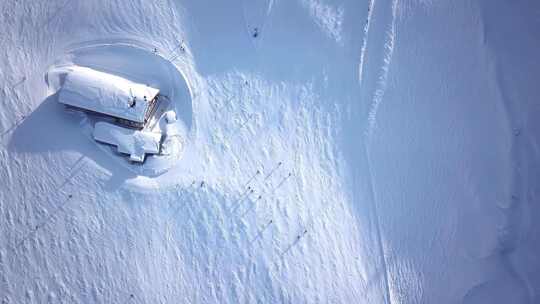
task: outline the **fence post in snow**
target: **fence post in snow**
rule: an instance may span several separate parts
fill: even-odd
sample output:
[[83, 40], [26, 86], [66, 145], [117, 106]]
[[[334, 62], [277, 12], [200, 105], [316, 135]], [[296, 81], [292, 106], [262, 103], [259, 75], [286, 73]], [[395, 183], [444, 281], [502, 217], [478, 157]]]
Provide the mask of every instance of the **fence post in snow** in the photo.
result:
[[134, 294], [130, 294], [128, 299], [123, 303], [126, 303], [131, 302], [134, 298]]
[[307, 234], [308, 230], [306, 229], [304, 229], [303, 233], [298, 235], [294, 241], [281, 253], [281, 257], [283, 258], [285, 254], [291, 250], [301, 239], [302, 238]]
[[249, 185], [245, 191], [244, 191], [240, 197], [242, 198], [243, 197], [248, 193], [251, 191], [249, 190], [253, 191], [252, 187], [250, 186]]
[[[169, 59], [170, 62], [174, 62], [178, 57], [180, 57], [181, 53], [183, 53], [185, 53], [184, 41], [182, 38], [182, 40], [178, 46], [173, 49], [173, 51], [171, 51], [172, 56]], [[176, 52], [179, 50], [178, 49], [182, 52], [180, 53]]]

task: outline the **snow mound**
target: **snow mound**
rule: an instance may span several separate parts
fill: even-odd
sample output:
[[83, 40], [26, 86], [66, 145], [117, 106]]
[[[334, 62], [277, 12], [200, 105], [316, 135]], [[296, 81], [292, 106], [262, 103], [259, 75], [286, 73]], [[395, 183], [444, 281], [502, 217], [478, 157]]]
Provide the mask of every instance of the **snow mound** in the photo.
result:
[[[50, 93], [58, 92], [59, 97], [65, 97], [69, 93], [69, 98], [76, 99], [82, 92], [71, 92], [78, 89], [83, 92], [99, 94], [105, 86], [110, 86], [118, 83], [118, 78], [127, 83], [140, 83], [159, 90], [161, 98], [154, 116], [145, 127], [145, 131], [164, 134], [163, 145], [163, 153], [147, 156], [144, 163], [132, 163], [124, 156], [118, 153], [115, 148], [108, 145], [97, 144], [99, 149], [137, 175], [148, 176], [159, 176], [178, 164], [182, 158], [184, 149], [193, 136], [192, 131], [193, 120], [191, 91], [184, 75], [173, 64], [157, 54], [145, 49], [135, 43], [80, 44], [57, 60], [48, 70], [45, 76]], [[83, 74], [87, 71], [97, 71], [97, 73], [111, 76], [98, 83], [88, 81], [88, 86], [83, 88], [70, 86], [72, 71], [77, 71]], [[87, 138], [93, 140], [94, 126], [98, 126], [103, 119], [92, 115], [85, 115], [77, 114], [82, 132]], [[168, 117], [172, 111], [175, 117], [174, 122], [168, 123]], [[100, 155], [89, 153], [94, 158], [100, 158]], [[67, 86], [71, 90], [64, 90]]]

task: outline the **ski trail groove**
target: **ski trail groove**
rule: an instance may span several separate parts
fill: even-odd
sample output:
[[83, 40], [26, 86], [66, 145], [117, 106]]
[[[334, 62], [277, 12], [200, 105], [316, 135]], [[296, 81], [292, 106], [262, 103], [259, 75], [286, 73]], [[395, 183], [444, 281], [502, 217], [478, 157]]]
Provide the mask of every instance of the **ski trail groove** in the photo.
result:
[[378, 250], [380, 252], [384, 282], [385, 294], [385, 303], [391, 304], [391, 299], [390, 294], [391, 294], [389, 281], [388, 276], [388, 266], [385, 253], [385, 249], [383, 244], [382, 237], [380, 221], [376, 195], [374, 183], [374, 177], [372, 172], [371, 163], [371, 159], [369, 155], [368, 149], [366, 147], [367, 162], [370, 184], [370, 188], [373, 205], [372, 209], [377, 238], [376, 239]]
[[369, 0], [368, 9], [368, 14], [365, 26], [364, 25], [363, 32], [364, 36], [361, 51], [359, 69], [359, 82], [361, 86], [362, 84], [364, 69], [364, 63], [366, 50], [369, 37], [369, 28], [370, 28], [373, 11], [374, 3], [375, 0]]
[[[365, 152], [369, 177], [369, 187], [372, 200], [372, 212], [375, 229], [377, 247], [380, 254], [384, 288], [384, 293], [385, 303], [392, 304], [388, 265], [381, 229], [380, 217], [378, 208], [374, 177], [369, 149], [371, 141], [376, 125], [376, 118], [379, 107], [384, 97], [387, 85], [388, 72], [392, 57], [395, 43], [396, 21], [398, 2], [400, 0], [391, 0], [390, 7], [383, 6], [377, 7], [380, 1], [370, 0], [368, 8], [368, 17], [364, 29], [364, 40], [361, 50], [359, 68], [359, 85], [368, 91], [367, 95], [370, 102], [368, 113], [368, 124], [366, 133]], [[374, 27], [378, 29], [384, 29], [384, 37], [382, 65], [377, 71], [378, 75], [373, 87], [365, 81], [366, 65], [366, 54], [372, 52], [376, 55], [378, 50], [374, 50], [370, 46], [369, 42], [374, 43], [377, 49], [378, 43], [373, 41], [376, 37], [369, 39], [370, 33], [374, 31]], [[385, 23], [386, 9], [391, 9], [390, 21]], [[375, 9], [383, 16], [373, 19]], [[378, 26], [372, 22], [377, 19], [382, 20], [382, 24]], [[371, 57], [376, 59], [375, 67], [379, 67], [378, 57]], [[388, 23], [391, 27], [387, 30]]]
[[[271, 13], [274, 6], [274, 0], [268, 0], [267, 5], [261, 24], [258, 28], [258, 37], [252, 37], [254, 28], [252, 24], [248, 21], [248, 16], [246, 8], [245, 2], [242, 2], [242, 8], [244, 25], [250, 41], [254, 48], [255, 52], [259, 52], [260, 44], [262, 44], [262, 39], [264, 36], [260, 34], [263, 33], [266, 26]], [[261, 42], [256, 43], [254, 39], [257, 39]], [[252, 1], [248, 0], [246, 1]]]
[[368, 146], [372, 136], [374, 130], [376, 126], [376, 117], [380, 104], [383, 100], [387, 85], [388, 72], [392, 58], [394, 48], [395, 40], [396, 17], [398, 4], [398, 0], [392, 0], [392, 18], [390, 31], [386, 34], [386, 41], [384, 47], [385, 50], [384, 63], [382, 67], [382, 72], [379, 76], [372, 104], [369, 111], [368, 122], [369, 123], [368, 130]]

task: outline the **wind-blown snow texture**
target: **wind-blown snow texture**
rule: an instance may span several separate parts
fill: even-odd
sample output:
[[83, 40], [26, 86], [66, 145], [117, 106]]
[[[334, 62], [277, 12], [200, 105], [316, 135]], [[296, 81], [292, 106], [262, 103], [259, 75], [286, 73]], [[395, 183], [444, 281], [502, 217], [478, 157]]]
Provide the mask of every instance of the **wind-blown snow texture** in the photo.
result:
[[[0, 151], [0, 298], [3, 303], [519, 303], [540, 303], [540, 225], [539, 216], [540, 178], [540, 60], [540, 3], [530, 0], [451, 1], [361, 0], [237, 0], [233, 1], [185, 0], [91, 0], [25, 1], [1, 0]], [[183, 158], [160, 176], [139, 176], [98, 147], [82, 130], [81, 116], [67, 113], [59, 104], [46, 75], [58, 62], [69, 62], [106, 71], [168, 91], [180, 119], [185, 123]], [[181, 88], [184, 77], [190, 91]]]

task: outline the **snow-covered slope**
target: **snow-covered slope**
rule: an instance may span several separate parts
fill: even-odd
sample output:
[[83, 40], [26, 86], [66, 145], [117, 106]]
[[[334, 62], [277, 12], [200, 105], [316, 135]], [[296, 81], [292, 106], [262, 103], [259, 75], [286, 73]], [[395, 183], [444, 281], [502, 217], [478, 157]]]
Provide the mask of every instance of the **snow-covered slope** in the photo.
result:
[[[144, 1], [140, 0], [46, 1], [1, 1], [0, 67], [0, 163], [0, 299], [5, 303], [530, 303], [540, 302], [539, 214], [540, 142], [538, 63], [540, 5], [533, 1], [484, 1], [326, 0]], [[65, 62], [90, 67], [154, 86], [169, 96], [183, 126], [183, 155], [156, 176], [128, 168], [99, 147], [87, 134], [85, 117], [64, 112], [46, 75]]]

